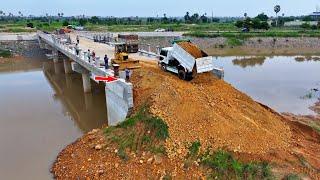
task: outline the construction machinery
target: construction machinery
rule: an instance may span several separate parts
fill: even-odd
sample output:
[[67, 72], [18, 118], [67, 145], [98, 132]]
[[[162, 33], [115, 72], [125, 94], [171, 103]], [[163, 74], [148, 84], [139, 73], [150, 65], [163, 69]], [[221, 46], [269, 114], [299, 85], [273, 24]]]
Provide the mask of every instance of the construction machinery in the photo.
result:
[[139, 61], [140, 60], [137, 60], [129, 58], [129, 55], [126, 44], [124, 43], [115, 43], [114, 46], [115, 46], [115, 50], [114, 59], [111, 60], [112, 65], [113, 64], [117, 64], [121, 67], [119, 67], [120, 70], [129, 69], [136, 69], [141, 68]]
[[179, 78], [185, 80], [190, 80], [194, 78], [196, 74], [213, 71], [214, 67], [213, 62], [213, 57], [209, 56], [189, 40], [181, 41], [173, 42], [173, 47], [162, 48], [160, 52], [160, 58], [159, 65], [163, 71], [169, 71], [178, 74]]
[[137, 53], [139, 49], [139, 39], [138, 35], [132, 34], [127, 34], [129, 35], [123, 34], [118, 34], [118, 41], [122, 43], [125, 43], [126, 44], [127, 52], [130, 53]]

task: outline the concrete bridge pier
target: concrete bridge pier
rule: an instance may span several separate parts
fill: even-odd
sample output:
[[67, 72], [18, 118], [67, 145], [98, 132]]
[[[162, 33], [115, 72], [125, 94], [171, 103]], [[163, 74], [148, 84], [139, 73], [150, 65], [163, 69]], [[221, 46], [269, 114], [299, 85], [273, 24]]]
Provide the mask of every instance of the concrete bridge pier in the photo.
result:
[[86, 93], [85, 95], [84, 93], [85, 106], [87, 111], [89, 111], [93, 106], [93, 98], [91, 93]]
[[86, 69], [84, 68], [79, 64], [75, 62], [72, 62], [71, 65], [72, 66], [72, 70], [78, 73], [81, 73], [82, 74], [83, 88], [85, 93], [91, 93], [91, 89], [90, 72]]
[[83, 87], [85, 93], [91, 93], [91, 89], [90, 74], [88, 73], [82, 73]]
[[54, 63], [54, 70], [56, 74], [62, 74], [63, 72], [63, 68], [61, 64], [62, 63]]
[[65, 59], [63, 60], [64, 66], [65, 75], [66, 74], [70, 74], [74, 71], [72, 71], [71, 61], [67, 59]]
[[68, 74], [67, 73], [65, 77], [66, 79], [66, 83], [68, 89], [69, 87], [69, 90], [72, 86], [72, 79], [70, 75]]
[[58, 63], [59, 59], [59, 54], [58, 50], [54, 49], [52, 51], [53, 59], [54, 63]]

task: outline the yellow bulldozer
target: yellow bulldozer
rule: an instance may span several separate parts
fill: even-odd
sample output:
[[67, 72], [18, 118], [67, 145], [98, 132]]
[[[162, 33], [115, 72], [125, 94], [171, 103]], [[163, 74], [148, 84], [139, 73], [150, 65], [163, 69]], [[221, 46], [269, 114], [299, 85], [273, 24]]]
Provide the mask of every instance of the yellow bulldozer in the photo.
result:
[[129, 58], [129, 54], [127, 50], [127, 47], [125, 43], [116, 43], [115, 46], [115, 50], [114, 59], [111, 60], [112, 65], [113, 64], [117, 64], [121, 67], [119, 67], [120, 70], [129, 69], [136, 69], [141, 68], [139, 61], [140, 60], [137, 60]]

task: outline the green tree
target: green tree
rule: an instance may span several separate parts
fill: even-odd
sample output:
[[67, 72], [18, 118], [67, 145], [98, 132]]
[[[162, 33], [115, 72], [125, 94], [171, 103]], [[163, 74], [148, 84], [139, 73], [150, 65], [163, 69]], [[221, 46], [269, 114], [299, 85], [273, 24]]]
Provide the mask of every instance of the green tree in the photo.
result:
[[100, 20], [97, 16], [94, 16], [90, 18], [89, 21], [90, 22], [93, 24], [98, 24]]
[[258, 20], [262, 21], [268, 21], [269, 17], [263, 13], [259, 14], [254, 18], [260, 19]]
[[188, 12], [186, 12], [186, 16], [185, 14], [184, 19], [186, 23], [190, 23], [190, 13]]
[[81, 26], [85, 26], [87, 23], [87, 19], [83, 18], [79, 19], [79, 25]]
[[242, 28], [243, 26], [243, 21], [239, 20], [240, 21], [236, 21], [235, 26], [238, 28]]
[[70, 23], [66, 20], [63, 21], [63, 26], [68, 26], [69, 24]]

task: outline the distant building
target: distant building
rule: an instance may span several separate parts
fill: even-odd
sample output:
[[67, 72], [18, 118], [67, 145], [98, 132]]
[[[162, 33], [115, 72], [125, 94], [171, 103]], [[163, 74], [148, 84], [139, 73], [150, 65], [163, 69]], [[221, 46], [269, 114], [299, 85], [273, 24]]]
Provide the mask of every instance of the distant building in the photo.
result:
[[[300, 26], [305, 23], [306, 23], [305, 21], [297, 20], [293, 21], [286, 22], [285, 21], [284, 26], [289, 27]], [[316, 21], [309, 21], [311, 22], [307, 22], [308, 24], [312, 26], [312, 25], [316, 25], [319, 23]]]
[[313, 20], [314, 20], [318, 21], [320, 18], [320, 12], [319, 11], [315, 11], [317, 12], [312, 12], [314, 13], [310, 14], [310, 16], [312, 19]]

